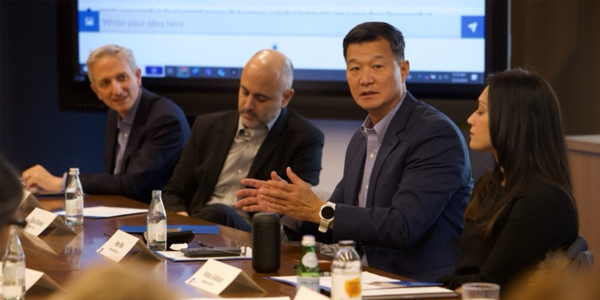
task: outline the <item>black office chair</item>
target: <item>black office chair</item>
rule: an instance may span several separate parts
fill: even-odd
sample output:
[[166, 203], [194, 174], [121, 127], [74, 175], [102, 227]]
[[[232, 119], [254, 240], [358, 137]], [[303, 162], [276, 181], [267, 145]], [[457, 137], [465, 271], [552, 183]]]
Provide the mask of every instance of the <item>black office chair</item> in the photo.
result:
[[588, 244], [584, 237], [580, 235], [573, 244], [570, 245], [566, 250], [566, 254], [572, 261], [575, 267], [582, 269], [593, 269], [595, 262], [594, 256], [592, 252], [588, 250]]

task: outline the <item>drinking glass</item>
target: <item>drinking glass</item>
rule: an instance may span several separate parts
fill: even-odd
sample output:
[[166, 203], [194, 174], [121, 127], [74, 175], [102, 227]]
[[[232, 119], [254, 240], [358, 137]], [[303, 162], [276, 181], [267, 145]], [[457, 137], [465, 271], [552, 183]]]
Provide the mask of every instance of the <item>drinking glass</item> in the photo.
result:
[[462, 300], [499, 300], [500, 290], [500, 286], [492, 283], [487, 283], [476, 282], [472, 283], [467, 283], [462, 285]]

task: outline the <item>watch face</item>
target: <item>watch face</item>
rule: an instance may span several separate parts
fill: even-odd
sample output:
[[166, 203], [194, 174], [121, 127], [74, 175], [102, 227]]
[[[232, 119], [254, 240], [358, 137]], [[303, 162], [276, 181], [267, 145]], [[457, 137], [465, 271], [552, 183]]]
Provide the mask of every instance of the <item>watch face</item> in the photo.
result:
[[323, 219], [329, 220], [333, 218], [335, 213], [335, 209], [330, 206], [324, 206], [321, 210], [321, 215]]

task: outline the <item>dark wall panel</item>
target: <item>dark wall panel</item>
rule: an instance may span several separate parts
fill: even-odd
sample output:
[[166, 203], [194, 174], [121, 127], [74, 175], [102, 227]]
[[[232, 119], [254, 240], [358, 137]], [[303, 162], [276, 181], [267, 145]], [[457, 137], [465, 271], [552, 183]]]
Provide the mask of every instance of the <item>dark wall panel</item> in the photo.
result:
[[568, 134], [595, 134], [600, 133], [600, 79], [600, 35], [598, 31], [600, 27], [600, 1], [526, 1], [521, 0], [512, 2], [512, 67], [525, 67], [536, 71], [546, 78], [553, 87], [561, 102]]
[[102, 158], [104, 143], [105, 113], [63, 112], [58, 110], [56, 21], [54, 1], [0, 1], [0, 153], [17, 168], [21, 170], [35, 164], [43, 164], [51, 173], [60, 174], [72, 166], [77, 166], [84, 172], [103, 171]]

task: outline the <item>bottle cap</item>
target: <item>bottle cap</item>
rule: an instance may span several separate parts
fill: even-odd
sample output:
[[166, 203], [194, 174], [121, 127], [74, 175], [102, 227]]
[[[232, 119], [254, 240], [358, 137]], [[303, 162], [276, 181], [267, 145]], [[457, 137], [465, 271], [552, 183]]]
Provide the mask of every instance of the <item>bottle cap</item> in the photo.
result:
[[314, 246], [316, 245], [315, 238], [313, 235], [304, 235], [301, 244], [303, 246]]
[[160, 197], [162, 193], [162, 191], [160, 190], [153, 190], [152, 193], [152, 197], [156, 197], [158, 196]]
[[70, 168], [69, 171], [69, 175], [79, 175], [79, 168]]
[[339, 246], [342, 247], [355, 247], [355, 242], [352, 240], [342, 240], [338, 242]]

